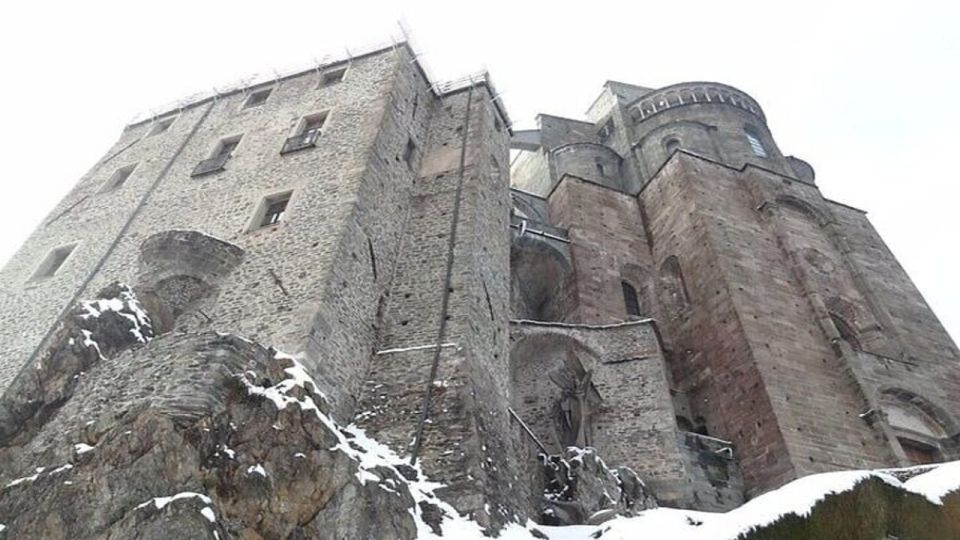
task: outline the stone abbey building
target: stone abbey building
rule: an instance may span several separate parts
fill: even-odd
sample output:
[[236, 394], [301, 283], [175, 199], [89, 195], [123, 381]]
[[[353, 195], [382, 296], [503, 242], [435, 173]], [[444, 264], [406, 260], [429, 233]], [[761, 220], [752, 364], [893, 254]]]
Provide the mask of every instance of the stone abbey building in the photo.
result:
[[[656, 89], [609, 81], [581, 120], [539, 115], [537, 130], [515, 131], [488, 78], [443, 85], [431, 83], [408, 45], [401, 44], [213, 96], [204, 96], [127, 127], [117, 142], [51, 213], [0, 273], [0, 389], [8, 405], [18, 380], [29, 379], [72, 306], [118, 281], [129, 285], [146, 308], [158, 337], [124, 358], [146, 364], [171, 355], [177, 343], [211, 331], [240, 335], [297, 357], [329, 396], [330, 413], [418, 461], [431, 478], [446, 482], [449, 500], [462, 511], [490, 514], [490, 523], [534, 513], [540, 497], [538, 453], [561, 453], [566, 446], [592, 446], [609, 463], [633, 468], [663, 505], [721, 511], [811, 472], [929, 462], [960, 458], [960, 352], [861, 210], [822, 197], [810, 164], [780, 152], [759, 103], [737, 88], [715, 83], [683, 83]], [[15, 436], [20, 414], [0, 408], [0, 444]]]

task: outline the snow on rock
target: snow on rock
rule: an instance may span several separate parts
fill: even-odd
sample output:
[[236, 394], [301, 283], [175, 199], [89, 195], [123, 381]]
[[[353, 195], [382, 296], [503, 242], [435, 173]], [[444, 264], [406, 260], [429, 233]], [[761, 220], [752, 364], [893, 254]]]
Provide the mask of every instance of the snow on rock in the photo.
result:
[[95, 447], [85, 443], [78, 443], [74, 445], [74, 450], [76, 454], [81, 455], [91, 451], [95, 449]]
[[211, 507], [205, 507], [199, 512], [207, 519], [212, 523], [216, 523], [216, 517], [214, 512]]
[[[701, 512], [668, 508], [659, 508], [638, 513], [634, 518], [618, 517], [599, 526], [553, 527], [537, 527], [550, 540], [587, 540], [600, 533], [603, 540], [631, 540], [648, 536], [654, 530], [658, 537], [674, 540], [733, 540], [751, 531], [771, 524], [790, 513], [802, 517], [809, 515], [816, 504], [830, 495], [849, 491], [865, 480], [875, 478], [901, 489], [922, 495], [935, 504], [942, 504], [942, 497], [950, 492], [960, 490], [960, 462], [949, 462], [935, 467], [902, 483], [888, 471], [843, 471], [811, 475], [794, 481], [778, 489], [759, 496], [740, 507], [725, 513]], [[522, 538], [514, 535], [510, 540]]]
[[262, 464], [258, 463], [252, 466], [248, 467], [246, 471], [248, 475], [257, 474], [263, 477], [267, 477], [267, 473]]
[[36, 480], [45, 469], [44, 467], [40, 467], [35, 470], [35, 474], [28, 476], [18, 478], [8, 483], [5, 487], [9, 488], [26, 482], [32, 482]]
[[[843, 471], [807, 476], [758, 497], [738, 508], [723, 514], [666, 508], [658, 508], [637, 512], [634, 517], [616, 517], [598, 526], [585, 525], [550, 527], [532, 523], [507, 525], [496, 537], [502, 540], [530, 540], [534, 538], [553, 540], [631, 540], [649, 536], [652, 530], [660, 538], [675, 540], [733, 540], [742, 534], [771, 524], [789, 514], [808, 516], [815, 505], [829, 495], [848, 491], [867, 479], [876, 478], [895, 487], [923, 495], [937, 505], [945, 494], [960, 489], [960, 461], [936, 466], [902, 483], [889, 471]], [[409, 511], [416, 524], [419, 539], [436, 540], [442, 539], [477, 540], [489, 538], [482, 526], [461, 514], [436, 494], [443, 484], [429, 480], [418, 466], [411, 467], [393, 450], [371, 438], [354, 424], [342, 426], [318, 407], [311, 394], [325, 400], [317, 385], [297, 360], [279, 352], [276, 357], [290, 360], [294, 365], [284, 371], [291, 377], [271, 387], [256, 386], [255, 374], [245, 373], [238, 377], [246, 386], [248, 393], [270, 399], [280, 410], [295, 404], [305, 411], [312, 411], [338, 441], [332, 449], [343, 452], [358, 464], [356, 476], [361, 483], [371, 482], [382, 483], [388, 491], [407, 490], [416, 504]], [[439, 535], [424, 516], [424, 506], [440, 510]], [[376, 468], [392, 469], [402, 481], [402, 485], [373, 473]], [[585, 452], [574, 448], [572, 460], [584, 461]], [[308, 392], [293, 392], [297, 387]]]
[[203, 494], [194, 492], [182, 492], [171, 496], [163, 497], [156, 497], [137, 506], [137, 508], [144, 508], [153, 504], [157, 510], [161, 510], [169, 504], [175, 501], [183, 499], [198, 498], [204, 503], [208, 505], [212, 504], [212, 500], [207, 496]]
[[[82, 302], [80, 306], [81, 312], [80, 319], [98, 318], [107, 312], [113, 312], [129, 321], [132, 326], [129, 331], [139, 343], [146, 343], [153, 335], [153, 329], [151, 321], [131, 288], [123, 284], [117, 284], [118, 295], [114, 297]], [[88, 332], [84, 331], [85, 337], [89, 340]]]

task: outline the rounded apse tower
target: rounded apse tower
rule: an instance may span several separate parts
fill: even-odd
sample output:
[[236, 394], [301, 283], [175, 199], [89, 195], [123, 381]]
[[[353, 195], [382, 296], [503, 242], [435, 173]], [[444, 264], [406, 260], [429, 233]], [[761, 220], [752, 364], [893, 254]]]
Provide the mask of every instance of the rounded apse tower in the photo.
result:
[[638, 171], [644, 183], [652, 178], [673, 152], [682, 149], [739, 169], [748, 163], [808, 182], [813, 182], [813, 170], [808, 164], [796, 158], [783, 156], [767, 126], [765, 115], [757, 102], [743, 91], [720, 83], [689, 82], [668, 86], [639, 97], [626, 105], [626, 122], [632, 134], [632, 150], [637, 162]]

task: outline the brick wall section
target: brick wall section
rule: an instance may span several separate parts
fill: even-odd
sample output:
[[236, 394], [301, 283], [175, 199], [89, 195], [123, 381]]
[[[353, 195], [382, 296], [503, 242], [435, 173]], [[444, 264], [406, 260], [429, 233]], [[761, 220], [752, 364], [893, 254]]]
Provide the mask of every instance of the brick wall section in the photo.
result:
[[665, 304], [663, 294], [656, 294], [656, 317], [662, 328], [665, 342], [670, 349], [668, 360], [678, 392], [688, 398], [693, 418], [703, 417], [710, 435], [733, 441], [747, 487], [762, 485], [778, 485], [792, 477], [793, 471], [761, 373], [753, 359], [752, 345], [748, 340], [728, 286], [728, 269], [721, 265], [706, 214], [702, 211], [696, 178], [686, 176], [681, 160], [673, 160], [660, 172], [660, 176], [641, 193], [640, 200], [645, 212], [658, 281], [660, 268], [667, 257], [676, 256], [683, 274], [689, 299], [678, 307]]
[[[568, 320], [594, 324], [607, 324], [627, 319], [620, 280], [627, 279], [641, 293], [645, 284], [634, 279], [651, 268], [651, 260], [636, 199], [626, 194], [568, 175], [557, 185], [548, 202], [549, 215], [554, 224], [569, 229], [570, 248], [574, 271], [577, 276], [576, 289], [576, 309], [568, 314]], [[649, 300], [641, 299], [641, 307], [649, 305]]]

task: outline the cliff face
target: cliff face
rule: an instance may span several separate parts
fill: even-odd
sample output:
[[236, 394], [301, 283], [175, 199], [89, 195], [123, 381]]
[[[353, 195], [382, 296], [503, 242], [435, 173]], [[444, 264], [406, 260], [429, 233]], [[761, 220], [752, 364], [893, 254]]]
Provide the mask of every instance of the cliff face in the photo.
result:
[[323, 412], [324, 400], [296, 361], [237, 336], [209, 333], [190, 336], [171, 334], [151, 340], [150, 322], [129, 290], [114, 286], [101, 301], [83, 304], [59, 328], [56, 344], [32, 373], [25, 374], [3, 404], [2, 425], [0, 519], [9, 537], [60, 538], [255, 538], [324, 537], [323, 531], [336, 531], [339, 538], [411, 538], [417, 534], [417, 521], [409, 510], [417, 506], [407, 489], [385, 489], [405, 482], [383, 456], [367, 459], [377, 446], [358, 444], [358, 435], [336, 424]]
[[[79, 539], [266, 538], [406, 539], [425, 538], [481, 539], [489, 534], [469, 516], [462, 516], [443, 500], [444, 488], [352, 424], [344, 426], [330, 415], [326, 399], [298, 360], [235, 335], [214, 333], [154, 335], [149, 317], [128, 287], [113, 285], [97, 301], [82, 303], [57, 327], [52, 346], [36, 366], [22, 373], [0, 406], [0, 539], [27, 538]], [[542, 522], [557, 525], [589, 523], [578, 527], [509, 524], [498, 533], [500, 539], [627, 539], [651, 534], [674, 538], [876, 538], [885, 534], [926, 539], [960, 537], [960, 463], [895, 471], [833, 473], [803, 478], [725, 514], [658, 508], [646, 488], [628, 469], [610, 470], [592, 450], [570, 449], [564, 455], [544, 459], [545, 496]]]
[[[0, 538], [209, 538], [365, 538], [482, 537], [482, 528], [441, 500], [442, 487], [352, 425], [344, 426], [330, 415], [325, 397], [298, 360], [235, 335], [213, 333], [153, 335], [150, 319], [130, 289], [117, 284], [104, 291], [100, 300], [80, 304], [57, 330], [53, 346], [34, 369], [23, 373], [0, 407], [1, 462], [0, 485]], [[548, 506], [574, 512], [575, 519], [584, 520], [601, 510], [600, 519], [655, 504], [639, 480], [626, 471], [612, 472], [590, 452], [569, 461], [555, 461], [546, 469], [565, 471], [553, 484], [560, 487]], [[529, 538], [527, 529], [514, 529]]]

